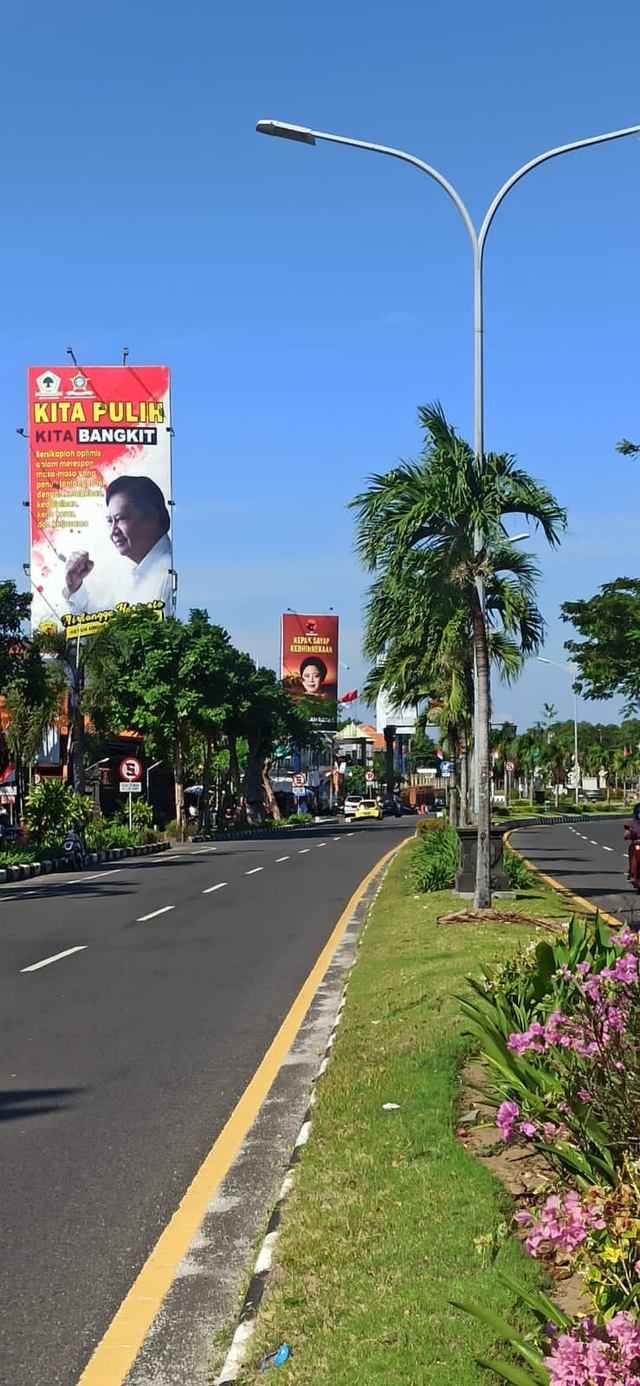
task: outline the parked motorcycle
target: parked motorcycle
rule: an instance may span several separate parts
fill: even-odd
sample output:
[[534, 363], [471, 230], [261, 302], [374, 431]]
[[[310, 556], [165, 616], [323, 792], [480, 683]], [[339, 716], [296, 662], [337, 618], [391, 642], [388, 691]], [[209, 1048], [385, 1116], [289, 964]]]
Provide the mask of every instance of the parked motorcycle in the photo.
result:
[[62, 843], [61, 853], [64, 860], [70, 869], [77, 870], [81, 870], [85, 867], [86, 849], [81, 836], [75, 829], [68, 829], [65, 834]]
[[[629, 864], [631, 881], [634, 889], [640, 892], [640, 839], [635, 838], [630, 849], [630, 855]], [[625, 840], [631, 840], [631, 833], [625, 832]]]

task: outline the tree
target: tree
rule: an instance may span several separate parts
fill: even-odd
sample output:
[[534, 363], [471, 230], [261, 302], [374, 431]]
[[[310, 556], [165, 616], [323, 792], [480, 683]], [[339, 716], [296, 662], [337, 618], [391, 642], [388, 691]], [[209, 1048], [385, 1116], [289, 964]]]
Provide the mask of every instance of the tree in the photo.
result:
[[15, 583], [10, 580], [0, 581], [0, 694], [5, 692], [8, 681], [15, 669], [24, 647], [23, 624], [28, 619], [31, 603], [31, 595], [18, 593]]
[[531, 557], [506, 542], [503, 521], [509, 515], [521, 516], [539, 528], [552, 546], [566, 526], [566, 513], [548, 489], [517, 466], [513, 455], [488, 453], [479, 467], [470, 445], [448, 424], [439, 403], [417, 411], [424, 433], [424, 448], [418, 461], [403, 463], [384, 475], [372, 476], [368, 489], [350, 503], [357, 512], [356, 547], [364, 565], [370, 572], [387, 572], [398, 583], [410, 556], [418, 551], [428, 597], [435, 612], [441, 592], [454, 586], [463, 594], [471, 628], [476, 675], [478, 800], [478, 840], [475, 909], [490, 905], [490, 828], [491, 824], [489, 730], [490, 706], [488, 628], [488, 607], [482, 602], [482, 589], [494, 584], [495, 611], [507, 632], [515, 633], [525, 654], [539, 647], [543, 626], [541, 616], [531, 629], [537, 571]]
[[592, 598], [562, 603], [560, 610], [561, 620], [573, 625], [582, 639], [565, 641], [565, 645], [578, 671], [576, 686], [586, 699], [607, 699], [619, 693], [630, 710], [640, 705], [640, 580], [623, 577], [603, 585]]
[[68, 641], [64, 632], [53, 625], [39, 629], [34, 638], [34, 645], [54, 666], [56, 679], [61, 688], [66, 688], [68, 695], [70, 733], [67, 759], [70, 783], [75, 793], [83, 795], [85, 791], [85, 768], [84, 764], [85, 742], [85, 724], [82, 706], [82, 697], [84, 685], [84, 659], [81, 641]]
[[17, 799], [16, 808], [19, 816], [24, 808], [32, 767], [48, 730], [58, 718], [65, 690], [65, 684], [56, 665], [44, 660], [35, 641], [25, 641], [22, 646], [20, 657], [15, 663], [6, 685], [5, 707], [7, 715], [6, 740], [15, 762]]
[[159, 623], [151, 612], [141, 609], [119, 613], [87, 643], [86, 660], [88, 677], [84, 703], [98, 732], [131, 729], [143, 738], [148, 756], [173, 764], [176, 820], [180, 830], [184, 832], [184, 769], [190, 722], [194, 709], [193, 668], [186, 674], [184, 661], [189, 649], [189, 637], [186, 626], [172, 617]]

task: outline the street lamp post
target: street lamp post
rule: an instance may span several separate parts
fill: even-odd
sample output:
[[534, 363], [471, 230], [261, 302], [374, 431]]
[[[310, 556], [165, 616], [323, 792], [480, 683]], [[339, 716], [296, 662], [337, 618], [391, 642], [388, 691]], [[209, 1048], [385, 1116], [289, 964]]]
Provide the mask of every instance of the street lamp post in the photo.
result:
[[[464, 223], [470, 239], [473, 258], [473, 322], [474, 336], [473, 443], [476, 465], [479, 469], [483, 466], [484, 450], [483, 312], [483, 262], [485, 242], [495, 215], [506, 194], [528, 173], [541, 164], [565, 153], [640, 133], [640, 125], [613, 131], [556, 147], [537, 156], [517, 170], [502, 186], [493, 199], [477, 232], [466, 205], [453, 185], [437, 170], [419, 158], [399, 149], [274, 120], [259, 120], [256, 126], [256, 132], [314, 146], [317, 140], [353, 147], [385, 155], [412, 164], [439, 184], [454, 203]], [[480, 909], [490, 903], [489, 873], [490, 844], [489, 763], [489, 728], [481, 726], [478, 711], [478, 680], [476, 675], [474, 699], [474, 724], [475, 804], [478, 817], [478, 859], [484, 862], [484, 885], [476, 893], [475, 906]], [[478, 577], [477, 586], [481, 610], [485, 608], [484, 581]], [[482, 550], [483, 536], [477, 529], [474, 535], [474, 547], [476, 554]]]
[[[579, 791], [580, 771], [578, 755], [578, 717], [577, 710], [578, 706], [577, 693], [574, 685], [572, 685], [573, 694], [574, 746], [575, 795], [575, 802], [578, 803], [579, 799]], [[576, 670], [576, 666], [572, 664], [563, 664], [538, 655], [538, 661], [559, 668], [575, 677]]]

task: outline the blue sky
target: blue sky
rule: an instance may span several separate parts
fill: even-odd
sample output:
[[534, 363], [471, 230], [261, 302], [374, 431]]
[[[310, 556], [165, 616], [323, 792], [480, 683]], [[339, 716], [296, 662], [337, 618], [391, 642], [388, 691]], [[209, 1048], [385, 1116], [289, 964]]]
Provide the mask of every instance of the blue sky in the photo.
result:
[[[63, 12], [37, 0], [4, 15], [2, 255], [0, 261], [0, 410], [4, 515], [2, 575], [20, 579], [27, 554], [26, 446], [13, 430], [25, 422], [25, 367], [63, 361], [69, 344], [84, 365], [119, 361], [125, 344], [132, 362], [168, 362], [173, 369], [175, 534], [181, 615], [201, 604], [256, 658], [276, 664], [280, 610], [337, 610], [342, 618], [342, 690], [361, 682], [360, 619], [366, 583], [352, 552], [352, 521], [344, 506], [368, 476], [417, 451], [416, 406], [438, 397], [458, 429], [472, 436], [471, 257], [466, 232], [445, 194], [418, 171], [378, 156], [322, 144], [313, 149], [256, 135], [255, 120], [268, 116], [404, 148], [436, 166], [456, 185], [478, 222], [501, 183], [524, 161], [557, 144], [640, 122], [637, 82], [640, 10], [632, 0], [563, 0], [519, 8], [505, 3], [442, 5], [328, 0], [315, 10], [284, 0], [277, 6], [131, 0]], [[640, 440], [638, 365], [640, 353], [640, 142], [635, 138], [567, 156], [533, 173], [509, 195], [491, 230], [486, 253], [486, 446], [510, 451], [553, 488], [569, 511], [570, 531], [558, 554], [542, 554], [541, 602], [549, 628], [546, 655], [562, 662], [568, 631], [557, 622], [560, 601], [590, 595], [607, 579], [638, 573], [634, 471], [614, 451], [619, 437]], [[525, 726], [548, 700], [571, 716], [570, 683], [565, 673], [533, 663], [514, 690], [495, 689], [494, 711]], [[583, 709], [592, 719], [615, 717], [614, 703]]]

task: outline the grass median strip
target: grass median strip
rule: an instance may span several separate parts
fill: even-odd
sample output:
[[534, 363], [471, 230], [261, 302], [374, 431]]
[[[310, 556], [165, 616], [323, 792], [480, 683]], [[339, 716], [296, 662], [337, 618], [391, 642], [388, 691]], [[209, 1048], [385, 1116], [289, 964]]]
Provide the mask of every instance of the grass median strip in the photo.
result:
[[[456, 904], [447, 891], [416, 895], [410, 875], [413, 842], [393, 862], [367, 923], [329, 1064], [319, 1084], [310, 1136], [301, 1153], [294, 1184], [285, 1204], [269, 1287], [259, 1311], [248, 1357], [238, 1379], [246, 1383], [265, 1379], [257, 1366], [265, 1354], [286, 1340], [292, 1355], [281, 1376], [298, 1386], [325, 1381], [342, 1386], [477, 1386], [487, 1379], [475, 1362], [476, 1354], [493, 1355], [495, 1342], [492, 1331], [453, 1308], [450, 1299], [479, 1301], [513, 1317], [511, 1296], [498, 1279], [500, 1269], [533, 1288], [539, 1272], [514, 1239], [504, 1240], [509, 1206], [507, 1197], [482, 1161], [467, 1151], [456, 1134], [459, 1072], [467, 1048], [456, 995], [464, 991], [466, 974], [513, 953], [534, 933], [533, 927], [494, 921], [437, 925], [437, 917], [449, 913]], [[518, 894], [514, 909], [527, 915], [567, 920], [569, 906], [549, 889], [539, 884]]]

